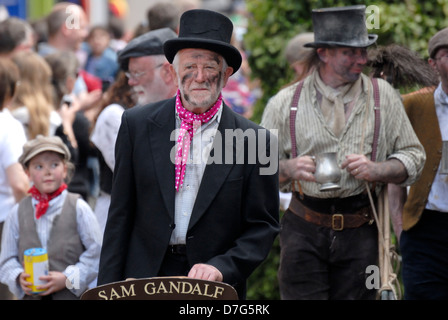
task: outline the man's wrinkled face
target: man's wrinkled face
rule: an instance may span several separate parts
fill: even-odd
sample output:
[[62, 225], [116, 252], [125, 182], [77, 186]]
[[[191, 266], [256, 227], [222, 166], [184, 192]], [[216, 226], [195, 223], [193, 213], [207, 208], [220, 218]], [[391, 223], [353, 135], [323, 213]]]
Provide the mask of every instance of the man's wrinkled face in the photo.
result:
[[177, 72], [178, 85], [180, 90], [184, 107], [193, 112], [200, 113], [207, 111], [217, 100], [222, 89], [226, 84], [228, 79], [232, 73], [234, 69], [225, 66], [223, 57], [217, 53], [203, 49], [184, 49], [178, 52], [178, 60], [175, 67]]
[[157, 63], [157, 60], [152, 56], [145, 56], [141, 57], [129, 58], [129, 70], [127, 73], [129, 86], [132, 86], [134, 91], [137, 96], [138, 102], [139, 105], [143, 105], [161, 100], [166, 98], [165, 95], [166, 90], [164, 90], [165, 83], [161, 79], [159, 72], [160, 67], [162, 67], [163, 63]]

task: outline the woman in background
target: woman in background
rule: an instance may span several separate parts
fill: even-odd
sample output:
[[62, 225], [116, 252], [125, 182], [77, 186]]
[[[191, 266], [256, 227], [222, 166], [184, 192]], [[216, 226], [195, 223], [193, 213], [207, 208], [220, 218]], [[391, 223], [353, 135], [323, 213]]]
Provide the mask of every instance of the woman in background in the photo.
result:
[[57, 128], [55, 135], [59, 136], [66, 143], [70, 150], [72, 155], [72, 160], [75, 165], [75, 173], [68, 187], [68, 191], [80, 194], [86, 202], [89, 198], [90, 186], [89, 181], [90, 177], [87, 165], [87, 160], [90, 150], [89, 131], [90, 133], [90, 123], [82, 111], [79, 102], [74, 94], [72, 94], [79, 70], [79, 63], [76, 56], [73, 52], [65, 51], [60, 51], [46, 56], [45, 59], [50, 66], [53, 74], [52, 82], [54, 90], [54, 103], [57, 107], [62, 119], [62, 125]]
[[51, 87], [52, 72], [50, 67], [44, 59], [36, 53], [31, 51], [21, 51], [12, 57], [13, 62], [17, 65], [20, 73], [20, 84], [17, 88], [16, 94], [11, 104], [10, 109], [13, 116], [23, 124], [26, 135], [28, 139], [33, 139], [39, 135], [47, 136], [54, 135], [56, 128], [61, 125], [61, 118], [54, 107], [52, 97], [52, 85]]

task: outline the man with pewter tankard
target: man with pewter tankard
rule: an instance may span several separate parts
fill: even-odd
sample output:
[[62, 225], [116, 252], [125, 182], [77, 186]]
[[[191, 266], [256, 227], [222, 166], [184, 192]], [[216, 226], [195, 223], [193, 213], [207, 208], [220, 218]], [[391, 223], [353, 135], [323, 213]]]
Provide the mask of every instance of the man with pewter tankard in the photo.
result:
[[[368, 189], [375, 201], [385, 183], [395, 183], [405, 187], [413, 183], [420, 177], [425, 158], [425, 153], [410, 124], [398, 93], [385, 81], [377, 78], [375, 83], [361, 72], [367, 62], [367, 48], [376, 42], [377, 35], [367, 33], [365, 22], [365, 5], [318, 9], [312, 11], [315, 40], [305, 45], [314, 49], [315, 71], [302, 81], [283, 89], [270, 99], [264, 112], [261, 125], [269, 129], [278, 129], [280, 166], [279, 171], [280, 187], [282, 191], [293, 190], [293, 195], [290, 206], [282, 218], [280, 236], [281, 256], [278, 276], [282, 299], [332, 299], [336, 300], [355, 299], [375, 299], [376, 289], [368, 289], [366, 285], [366, 268], [370, 265], [378, 265], [378, 230], [373, 218]], [[334, 188], [322, 188], [322, 184], [316, 180], [316, 161], [319, 154], [335, 152], [341, 175]], [[375, 116], [375, 97], [379, 99], [380, 117]], [[377, 127], [375, 119], [380, 119]]]

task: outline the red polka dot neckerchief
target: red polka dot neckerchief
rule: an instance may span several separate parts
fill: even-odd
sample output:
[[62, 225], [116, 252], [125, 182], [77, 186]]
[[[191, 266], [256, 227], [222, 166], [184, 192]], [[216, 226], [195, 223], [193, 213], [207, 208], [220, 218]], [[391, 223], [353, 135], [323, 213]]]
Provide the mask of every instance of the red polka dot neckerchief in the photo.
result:
[[182, 104], [180, 97], [180, 91], [178, 90], [176, 97], [176, 109], [180, 119], [182, 120], [177, 143], [178, 144], [175, 162], [175, 188], [177, 192], [182, 188], [188, 156], [191, 140], [198, 128], [203, 124], [208, 122], [215, 116], [222, 104], [222, 95], [220, 94], [218, 99], [214, 106], [204, 113], [198, 114], [193, 113], [185, 109]]

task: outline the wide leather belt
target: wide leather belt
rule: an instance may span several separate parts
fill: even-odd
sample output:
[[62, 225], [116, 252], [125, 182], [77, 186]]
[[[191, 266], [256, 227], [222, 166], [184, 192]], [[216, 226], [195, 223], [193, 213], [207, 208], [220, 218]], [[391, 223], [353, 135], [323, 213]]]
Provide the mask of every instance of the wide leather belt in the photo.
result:
[[363, 207], [352, 213], [337, 212], [331, 213], [321, 213], [313, 210], [305, 206], [296, 195], [293, 195], [288, 210], [307, 221], [320, 226], [331, 228], [336, 231], [340, 231], [346, 228], [356, 228], [368, 223], [373, 223], [372, 212], [370, 205]]

